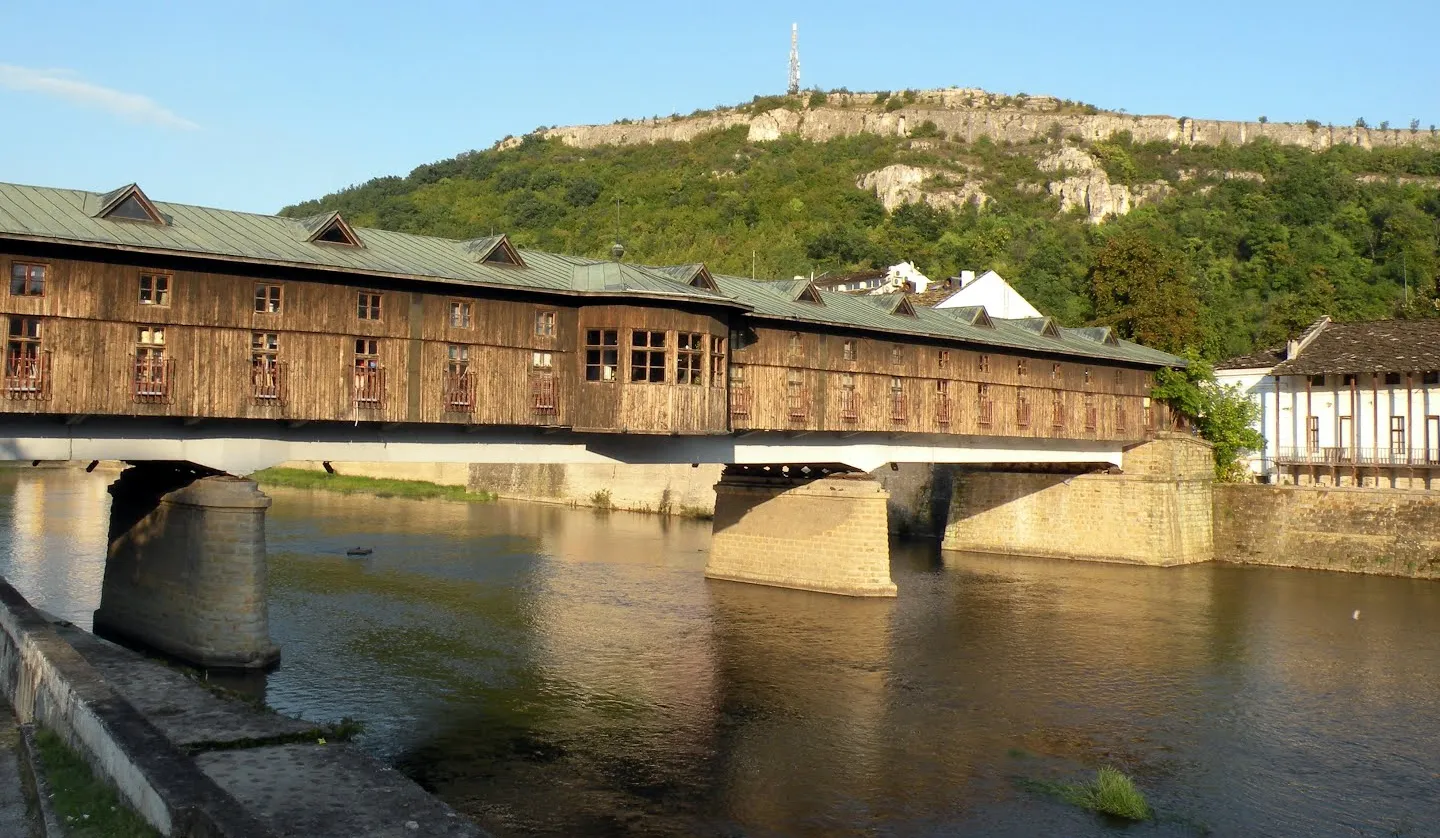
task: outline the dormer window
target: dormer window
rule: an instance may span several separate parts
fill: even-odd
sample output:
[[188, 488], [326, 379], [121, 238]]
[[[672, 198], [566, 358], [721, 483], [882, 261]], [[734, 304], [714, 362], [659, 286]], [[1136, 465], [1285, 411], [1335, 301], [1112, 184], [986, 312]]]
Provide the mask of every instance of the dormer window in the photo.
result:
[[99, 211], [95, 213], [95, 217], [108, 220], [160, 224], [166, 224], [165, 218], [137, 185], [131, 184], [101, 196]]
[[301, 220], [300, 224], [309, 232], [305, 240], [310, 242], [351, 247], [363, 247], [363, 243], [355, 232], [337, 211], [331, 213], [314, 216]]

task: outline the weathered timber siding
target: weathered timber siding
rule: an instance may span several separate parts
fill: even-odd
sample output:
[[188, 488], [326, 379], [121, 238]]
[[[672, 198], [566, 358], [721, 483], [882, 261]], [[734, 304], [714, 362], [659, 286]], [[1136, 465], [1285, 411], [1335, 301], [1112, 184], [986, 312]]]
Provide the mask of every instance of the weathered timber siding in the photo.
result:
[[1433, 579], [1440, 579], [1440, 499], [1430, 492], [1389, 489], [1220, 484], [1215, 487], [1214, 520], [1216, 558], [1222, 561]]

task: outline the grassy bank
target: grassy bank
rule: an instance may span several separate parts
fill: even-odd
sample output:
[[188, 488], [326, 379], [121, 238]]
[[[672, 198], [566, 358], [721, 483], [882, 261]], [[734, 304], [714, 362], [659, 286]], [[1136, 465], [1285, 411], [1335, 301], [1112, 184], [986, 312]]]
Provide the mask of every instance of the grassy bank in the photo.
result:
[[487, 492], [469, 492], [464, 487], [443, 485], [420, 480], [403, 480], [332, 474], [323, 471], [287, 468], [272, 468], [256, 472], [250, 476], [262, 485], [321, 490], [351, 494], [365, 494], [383, 498], [397, 497], [419, 499], [435, 499], [465, 502], [493, 501], [497, 496]]
[[159, 838], [159, 833], [125, 805], [113, 789], [93, 774], [86, 762], [50, 730], [41, 729], [36, 732], [36, 744], [52, 796], [51, 802], [69, 838]]

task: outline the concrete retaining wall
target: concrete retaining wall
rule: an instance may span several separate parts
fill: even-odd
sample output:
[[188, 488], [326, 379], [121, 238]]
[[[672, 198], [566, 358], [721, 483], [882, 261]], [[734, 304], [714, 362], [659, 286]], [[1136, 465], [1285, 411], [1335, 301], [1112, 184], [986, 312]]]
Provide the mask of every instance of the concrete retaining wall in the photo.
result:
[[620, 465], [573, 465], [473, 464], [469, 467], [469, 485], [472, 491], [488, 491], [509, 498], [583, 506], [608, 506], [615, 509], [702, 517], [711, 515], [715, 507], [715, 484], [720, 478], [724, 466], [714, 464]]
[[1440, 493], [1377, 488], [1343, 488], [1222, 484], [1215, 486], [1214, 521], [1216, 559], [1232, 562], [1440, 579]]
[[[335, 462], [330, 465], [339, 474], [384, 479], [415, 480], [450, 486], [467, 486], [470, 479], [470, 465], [461, 463], [398, 463], [376, 462]], [[314, 461], [289, 461], [280, 465], [284, 468], [324, 471], [323, 463]]]
[[109, 780], [133, 809], [164, 835], [247, 838], [266, 838], [277, 834], [255, 819], [199, 769], [93, 669], [12, 586], [0, 580], [0, 684], [22, 723], [37, 722], [53, 730], [87, 760], [96, 774]]

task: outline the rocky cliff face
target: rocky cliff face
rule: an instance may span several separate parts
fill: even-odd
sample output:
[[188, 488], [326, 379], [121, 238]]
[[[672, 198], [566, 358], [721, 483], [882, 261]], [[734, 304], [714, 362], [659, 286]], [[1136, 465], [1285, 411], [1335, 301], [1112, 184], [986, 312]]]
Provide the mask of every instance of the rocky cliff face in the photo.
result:
[[1079, 207], [1086, 214], [1091, 223], [1100, 223], [1108, 218], [1127, 214], [1134, 206], [1161, 199], [1172, 191], [1170, 185], [1162, 181], [1139, 185], [1133, 189], [1123, 184], [1112, 184], [1107, 174], [1094, 158], [1077, 148], [1066, 146], [1036, 162], [1040, 171], [1057, 174], [1057, 178], [1046, 185], [1048, 193], [1059, 198], [1061, 212], [1067, 212]]
[[990, 200], [981, 183], [967, 178], [958, 184], [952, 183], [950, 173], [938, 170], [901, 164], [894, 164], [861, 176], [856, 183], [858, 188], [875, 193], [888, 213], [903, 205], [923, 202], [938, 209], [953, 209], [969, 204], [982, 207]]
[[1276, 143], [1320, 150], [1344, 143], [1369, 148], [1377, 146], [1440, 145], [1440, 139], [1429, 130], [1376, 129], [1309, 124], [1240, 122], [1096, 112], [1047, 97], [1002, 97], [979, 90], [954, 88], [916, 92], [911, 102], [891, 111], [876, 103], [874, 94], [829, 94], [823, 104], [811, 108], [806, 99], [796, 98], [794, 107], [781, 107], [758, 113], [729, 109], [702, 115], [645, 120], [604, 125], [560, 127], [544, 130], [543, 135], [577, 147], [690, 140], [709, 131], [746, 125], [751, 142], [765, 142], [790, 134], [817, 141], [865, 133], [905, 137], [921, 125], [929, 122], [949, 137], [973, 142], [984, 136], [996, 142], [1024, 143], [1034, 139], [1075, 137], [1087, 141], [1102, 140], [1126, 130], [1139, 142], [1161, 141], [1184, 145], [1241, 144], [1263, 137]]

